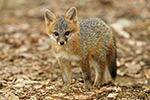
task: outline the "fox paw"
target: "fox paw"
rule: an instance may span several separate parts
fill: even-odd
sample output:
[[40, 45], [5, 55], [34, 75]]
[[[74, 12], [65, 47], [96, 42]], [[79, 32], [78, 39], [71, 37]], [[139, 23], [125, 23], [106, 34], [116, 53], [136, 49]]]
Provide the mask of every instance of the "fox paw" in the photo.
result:
[[86, 83], [85, 82], [85, 87], [87, 90], [91, 90], [92, 88], [92, 83], [90, 82]]
[[69, 86], [63, 86], [62, 91], [65, 92], [69, 92], [70, 88]]
[[94, 83], [93, 85], [93, 89], [97, 89], [101, 87], [101, 84], [99, 83]]

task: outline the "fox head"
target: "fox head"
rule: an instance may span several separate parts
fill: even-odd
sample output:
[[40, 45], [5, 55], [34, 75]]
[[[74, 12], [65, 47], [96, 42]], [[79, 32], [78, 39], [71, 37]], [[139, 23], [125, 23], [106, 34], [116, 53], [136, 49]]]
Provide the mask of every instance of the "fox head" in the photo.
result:
[[77, 23], [77, 9], [75, 7], [71, 7], [69, 10], [68, 9], [64, 15], [59, 15], [59, 16], [57, 15], [53, 12], [47, 9], [48, 10], [45, 10], [44, 16], [46, 24], [47, 33], [49, 34], [50, 38], [51, 38], [59, 45], [63, 45], [67, 44], [67, 41], [68, 43], [70, 39], [79, 31], [79, 27]]

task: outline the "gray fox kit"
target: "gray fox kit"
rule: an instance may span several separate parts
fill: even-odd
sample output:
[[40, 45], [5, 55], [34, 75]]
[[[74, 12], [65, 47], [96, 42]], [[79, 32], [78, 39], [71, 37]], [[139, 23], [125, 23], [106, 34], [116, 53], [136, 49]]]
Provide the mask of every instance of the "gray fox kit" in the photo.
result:
[[[108, 76], [111, 76], [112, 79], [115, 79], [117, 66], [116, 65], [116, 49], [115, 40], [111, 30], [109, 26], [102, 21], [101, 19], [97, 18], [90, 18], [79, 21], [77, 21], [77, 17], [78, 15], [77, 10], [75, 7], [71, 7], [64, 15], [57, 15], [53, 12], [47, 9], [44, 14], [46, 25], [47, 33], [49, 34], [52, 48], [58, 61], [62, 71], [62, 76], [64, 84], [63, 88], [64, 92], [70, 89], [71, 79], [71, 73], [72, 64], [73, 62], [77, 63], [77, 65], [81, 67], [85, 86], [88, 89], [92, 88], [92, 86], [95, 87], [100, 86], [104, 80], [108, 81]], [[94, 66], [96, 75], [95, 74], [95, 79], [94, 84], [92, 84], [91, 73], [91, 71], [90, 66]]]

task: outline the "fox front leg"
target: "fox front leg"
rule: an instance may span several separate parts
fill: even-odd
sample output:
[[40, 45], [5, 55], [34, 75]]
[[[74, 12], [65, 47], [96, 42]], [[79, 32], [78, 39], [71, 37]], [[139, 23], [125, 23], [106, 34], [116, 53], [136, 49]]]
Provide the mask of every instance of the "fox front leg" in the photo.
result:
[[68, 91], [70, 89], [71, 79], [71, 74], [72, 74], [71, 70], [72, 66], [71, 68], [71, 63], [66, 61], [67, 60], [61, 60], [63, 59], [59, 60], [59, 62], [62, 72], [62, 74], [63, 84], [64, 82], [62, 90], [64, 91]]
[[80, 62], [80, 66], [82, 70], [82, 74], [85, 86], [86, 89], [90, 90], [92, 87], [91, 73], [90, 69], [89, 62], [85, 60], [85, 62]]
[[95, 65], [94, 63], [95, 67], [94, 65], [96, 75], [95, 76], [95, 80], [93, 85], [94, 89], [96, 86], [96, 88], [100, 87], [100, 84], [101, 86], [103, 82], [102, 82], [104, 77], [104, 73], [106, 69], [106, 61], [104, 60], [100, 60], [102, 59], [98, 58], [96, 59], [95, 60]]

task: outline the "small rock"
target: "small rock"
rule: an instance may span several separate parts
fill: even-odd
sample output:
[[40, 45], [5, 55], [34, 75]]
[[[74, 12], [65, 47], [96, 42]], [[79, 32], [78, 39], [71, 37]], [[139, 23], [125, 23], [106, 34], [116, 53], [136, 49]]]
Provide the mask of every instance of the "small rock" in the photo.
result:
[[11, 92], [9, 99], [10, 100], [19, 100], [19, 97], [12, 93]]
[[150, 79], [150, 69], [144, 69], [144, 73], [147, 79]]
[[140, 84], [147, 85], [148, 84], [148, 80], [142, 79], [140, 79], [136, 82]]
[[141, 70], [141, 66], [139, 64], [131, 63], [127, 63], [124, 65], [128, 68], [125, 70], [125, 73], [129, 74], [127, 73], [132, 74], [136, 74]]
[[71, 83], [75, 83], [75, 79], [70, 80], [73, 82]]
[[116, 98], [118, 94], [119, 93], [111, 93], [106, 97], [109, 98]]
[[31, 100], [38, 100], [36, 96], [31, 96], [31, 98], [30, 96]]
[[50, 87], [46, 87], [46, 89], [54, 89], [56, 87], [54, 86], [48, 86]]
[[129, 20], [124, 18], [121, 18], [117, 20], [117, 24], [118, 22], [122, 27], [126, 27], [131, 25], [133, 23]]
[[107, 91], [107, 88], [105, 87], [103, 87], [99, 90], [102, 91]]
[[150, 93], [150, 88], [147, 88], [143, 90], [145, 91], [143, 92]]
[[57, 94], [61, 97], [64, 97], [65, 95], [65, 93], [59, 93]]
[[88, 95], [79, 95], [79, 99], [83, 100], [87, 100], [91, 97]]
[[138, 49], [134, 52], [137, 54], [141, 54], [142, 53], [142, 49]]
[[12, 86], [16, 88], [20, 88], [24, 87], [24, 84], [20, 84], [22, 83], [14, 85]]
[[143, 46], [147, 45], [146, 44], [146, 42], [140, 41], [136, 41], [136, 45], [140, 47]]
[[118, 60], [117, 58], [117, 66], [120, 67], [121, 65], [121, 64]]
[[28, 51], [26, 50], [30, 49], [24, 46], [19, 47], [21, 48], [16, 49], [15, 53], [18, 53]]
[[132, 46], [134, 46], [136, 43], [136, 41], [134, 40], [128, 40], [128, 44]]
[[102, 90], [97, 89], [93, 91], [96, 93], [97, 94], [103, 92]]
[[59, 97], [59, 94], [52, 94], [51, 96], [55, 97]]
[[106, 89], [110, 91], [111, 90], [115, 91], [118, 92], [122, 91], [121, 90], [121, 88], [119, 87], [109, 87]]
[[72, 90], [77, 91], [78, 91], [78, 88], [76, 87], [71, 87]]
[[140, 61], [140, 65], [143, 66], [145, 65], [145, 62], [144, 61]]
[[42, 85], [34, 85], [35, 90], [36, 89], [38, 89], [42, 88]]
[[72, 98], [70, 96], [66, 96], [62, 99], [72, 100], [74, 99], [70, 99]]
[[24, 80], [23, 83], [27, 85], [27, 84], [31, 84], [40, 83], [38, 81], [26, 80]]
[[17, 79], [15, 83], [23, 83], [24, 81], [24, 79]]
[[126, 74], [123, 72], [119, 69], [117, 69], [117, 75], [124, 76]]
[[46, 99], [44, 100], [53, 100], [55, 99], [49, 96], [44, 98]]

